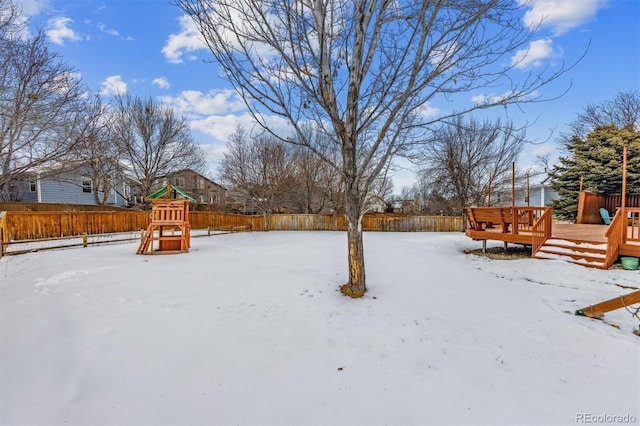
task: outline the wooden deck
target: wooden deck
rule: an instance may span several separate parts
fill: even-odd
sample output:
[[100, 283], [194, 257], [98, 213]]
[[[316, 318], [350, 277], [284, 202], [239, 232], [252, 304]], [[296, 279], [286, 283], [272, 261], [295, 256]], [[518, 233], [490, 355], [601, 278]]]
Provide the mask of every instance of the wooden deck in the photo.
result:
[[[553, 224], [551, 238], [571, 239], [585, 241], [606, 243], [607, 240], [605, 234], [607, 229], [607, 225], [585, 225], [563, 224]], [[466, 235], [471, 238], [481, 240], [493, 240], [521, 244], [531, 244], [532, 232], [528, 230], [521, 230], [517, 234], [513, 234], [505, 230], [500, 225], [496, 225], [480, 231], [469, 228], [465, 230]]]
[[[627, 256], [640, 257], [640, 209], [636, 208], [630, 209], [628, 224], [626, 219], [616, 216], [616, 224], [608, 225], [578, 224], [552, 224], [550, 218], [550, 209], [524, 207], [506, 208], [471, 208], [465, 209], [469, 225], [465, 232], [467, 236], [476, 240], [491, 240], [514, 244], [531, 245], [534, 252], [539, 250], [540, 241], [555, 240], [564, 240], [584, 245], [589, 244], [597, 245], [606, 247], [607, 257], [605, 268], [615, 261], [617, 256]], [[502, 212], [502, 216], [513, 219], [503, 219], [496, 224], [501, 216], [492, 211], [497, 209], [507, 210]], [[540, 224], [544, 220], [548, 221], [543, 228]], [[626, 239], [624, 236], [626, 226]]]
[[[606, 232], [609, 226], [605, 225], [577, 224], [553, 224], [551, 238], [566, 239], [580, 241], [587, 243], [607, 243]], [[511, 243], [528, 245], [531, 244], [532, 233], [529, 231], [521, 231], [517, 234], [505, 233], [501, 226], [497, 225], [492, 228], [488, 228], [483, 231], [477, 231], [469, 228], [465, 232], [468, 237], [479, 240], [493, 240]], [[620, 253], [624, 255], [640, 257], [640, 242], [629, 241], [621, 246]], [[627, 236], [631, 240], [633, 228], [629, 226], [627, 229]]]

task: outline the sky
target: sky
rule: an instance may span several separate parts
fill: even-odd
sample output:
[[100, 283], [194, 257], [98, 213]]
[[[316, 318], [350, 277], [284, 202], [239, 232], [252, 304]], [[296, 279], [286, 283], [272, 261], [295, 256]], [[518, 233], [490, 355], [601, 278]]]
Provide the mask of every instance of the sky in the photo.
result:
[[190, 253], [158, 256], [136, 256], [137, 242], [4, 256], [0, 260], [0, 425], [476, 425], [527, 425], [638, 424], [640, 392], [638, 322], [625, 308], [607, 312], [602, 321], [574, 315], [575, 311], [637, 290], [640, 272], [620, 269], [597, 270], [558, 260], [494, 260], [462, 252], [482, 245], [461, 233], [411, 232], [368, 232], [364, 234], [368, 292], [355, 301], [337, 291], [347, 278], [346, 232], [273, 231], [229, 234], [192, 239]]
[[[224, 153], [227, 139], [239, 124], [250, 129], [252, 121], [243, 103], [228, 83], [219, 77], [217, 68], [190, 20], [176, 6], [165, 0], [18, 0], [30, 22], [30, 29], [44, 29], [54, 51], [79, 72], [91, 91], [101, 93], [106, 100], [120, 91], [145, 98], [152, 97], [172, 107], [189, 120], [195, 138], [206, 152], [209, 165], [209, 175], [215, 179], [217, 175], [217, 165]], [[543, 19], [537, 35], [530, 46], [528, 55], [522, 63], [523, 71], [535, 71], [547, 66], [553, 69], [574, 63], [586, 51], [585, 56], [558, 80], [540, 90], [541, 98], [556, 100], [509, 109], [509, 118], [519, 125], [528, 124], [527, 137], [531, 142], [526, 145], [518, 164], [519, 170], [534, 165], [536, 155], [549, 154], [554, 162], [560, 151], [556, 142], [559, 135], [585, 106], [611, 99], [621, 92], [640, 90], [640, 0], [513, 0], [525, 5], [524, 24], [533, 25]], [[400, 162], [401, 169], [393, 178], [395, 194], [416, 181], [410, 163]], [[505, 112], [496, 110], [484, 114], [500, 116]], [[287, 127], [281, 120], [272, 120], [275, 126]], [[524, 52], [514, 52], [512, 58], [519, 58]]]

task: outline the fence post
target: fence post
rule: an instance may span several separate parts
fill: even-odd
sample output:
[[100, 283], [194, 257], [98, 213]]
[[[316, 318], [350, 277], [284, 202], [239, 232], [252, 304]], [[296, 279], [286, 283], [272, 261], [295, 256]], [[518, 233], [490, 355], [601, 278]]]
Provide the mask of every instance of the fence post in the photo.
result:
[[85, 232], [83, 235], [83, 247], [86, 248], [88, 246], [87, 235]]
[[0, 259], [5, 253], [5, 245], [4, 241], [5, 237], [5, 220], [6, 212], [2, 211], [4, 212], [0, 212]]

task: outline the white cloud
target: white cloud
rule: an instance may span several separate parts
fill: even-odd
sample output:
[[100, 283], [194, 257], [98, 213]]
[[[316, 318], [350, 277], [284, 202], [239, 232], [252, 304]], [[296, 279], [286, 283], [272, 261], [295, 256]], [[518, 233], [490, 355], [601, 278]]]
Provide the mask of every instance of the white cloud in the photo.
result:
[[[262, 131], [257, 126], [252, 115], [248, 113], [242, 114], [233, 114], [204, 116], [190, 121], [191, 129], [196, 132], [208, 136], [212, 137], [212, 142], [200, 143], [206, 154], [206, 159], [209, 165], [211, 171], [217, 170], [219, 164], [227, 151], [226, 144], [231, 134], [236, 130], [238, 125], [244, 127], [250, 135]], [[292, 132], [286, 121], [278, 117], [264, 117], [272, 130], [279, 132], [283, 135], [287, 135]]]
[[418, 111], [418, 114], [426, 118], [435, 117], [440, 113], [440, 109], [436, 107], [432, 107], [427, 101], [427, 103], [421, 106]]
[[471, 99], [472, 103], [477, 104], [481, 104], [485, 103], [489, 100], [487, 96], [482, 94], [480, 95], [472, 96]]
[[99, 31], [106, 34], [123, 39], [129, 41], [134, 40], [134, 38], [130, 36], [124, 36], [120, 34], [120, 32], [112, 28], [107, 28], [105, 24], [101, 22], [95, 24]]
[[556, 146], [555, 142], [551, 143], [546, 143], [542, 145], [534, 147], [536, 148], [532, 150], [533, 154], [537, 156], [544, 156], [550, 154], [551, 154], [557, 150], [557, 146]]
[[[171, 34], [162, 49], [162, 52], [167, 60], [172, 63], [183, 63], [183, 56], [185, 52], [191, 52], [202, 49], [206, 49], [208, 47], [199, 39], [199, 34], [195, 25], [189, 16], [185, 15], [178, 18], [180, 28], [180, 32], [176, 34]], [[192, 55], [187, 59], [194, 59]]]
[[22, 0], [19, 4], [21, 8], [23, 14], [27, 16], [34, 16], [49, 8], [50, 4], [50, 0]]
[[224, 157], [224, 154], [228, 151], [225, 143], [219, 142], [213, 143], [199, 143], [200, 148], [205, 152], [206, 161], [208, 162], [209, 171], [213, 171], [217, 170], [218, 166]]
[[500, 104], [504, 102], [508, 102], [511, 103], [519, 101], [532, 100], [538, 98], [541, 94], [537, 91], [533, 91], [529, 93], [520, 93], [512, 91], [507, 91], [499, 95], [492, 94], [492, 95], [483, 94], [472, 96], [471, 99], [472, 102], [477, 105], [487, 104], [489, 105]]
[[104, 33], [115, 36], [120, 36], [120, 33], [116, 30], [107, 28], [106, 25], [100, 22], [96, 25], [99, 30]]
[[186, 116], [201, 115], [218, 115], [245, 110], [246, 108], [245, 104], [235, 91], [226, 89], [214, 90], [205, 93], [193, 90], [181, 92], [178, 97], [165, 96], [159, 98], [163, 103], [169, 105], [176, 111]]
[[[211, 136], [218, 140], [223, 142], [228, 140], [229, 135], [235, 131], [238, 125], [242, 126], [249, 132], [262, 130], [256, 126], [253, 116], [248, 113], [238, 115], [233, 114], [214, 116], [209, 116], [199, 119], [195, 119], [190, 122], [192, 129]], [[276, 133], [285, 137], [291, 134], [291, 129], [286, 120], [275, 116], [264, 116], [263, 119], [267, 122], [270, 129]]]
[[520, 69], [525, 69], [531, 67], [537, 67], [542, 65], [545, 59], [553, 58], [559, 56], [559, 52], [556, 51], [553, 46], [553, 40], [549, 39], [541, 39], [539, 40], [532, 41], [527, 49], [518, 50], [511, 58], [511, 66]]
[[546, 27], [550, 27], [555, 35], [560, 35], [594, 18], [598, 10], [606, 6], [607, 0], [518, 0], [519, 4], [525, 6], [530, 9], [524, 15], [524, 23], [530, 28], [534, 28], [538, 26]]
[[81, 82], [82, 78], [82, 74], [79, 72], [66, 72], [56, 76], [48, 87], [55, 92], [61, 94], [65, 93], [75, 86]]
[[74, 21], [70, 18], [62, 17], [56, 17], [48, 20], [48, 28], [45, 33], [53, 43], [60, 45], [64, 45], [64, 40], [78, 41], [82, 39], [79, 35], [67, 26]]
[[170, 88], [170, 84], [168, 80], [164, 77], [157, 77], [159, 78], [155, 78], [152, 82], [152, 84], [156, 85], [161, 88], [164, 89], [168, 89]]
[[101, 83], [100, 95], [107, 96], [127, 93], [127, 83], [123, 81], [120, 75], [117, 75], [108, 77]]

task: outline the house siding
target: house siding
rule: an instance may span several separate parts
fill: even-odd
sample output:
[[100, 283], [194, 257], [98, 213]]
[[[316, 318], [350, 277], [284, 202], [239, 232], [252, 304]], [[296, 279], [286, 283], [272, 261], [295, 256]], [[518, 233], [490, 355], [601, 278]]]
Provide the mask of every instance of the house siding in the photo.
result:
[[[520, 206], [542, 207], [550, 205], [552, 201], [559, 198], [559, 195], [548, 186], [546, 185], [536, 185], [529, 188], [529, 200], [527, 200], [527, 193], [525, 189], [521, 188], [517, 188], [515, 192], [515, 205]], [[501, 191], [495, 194], [492, 194], [491, 201], [491, 205], [502, 206], [507, 206], [511, 205], [511, 191]]]
[[226, 189], [220, 185], [200, 174], [192, 170], [186, 169], [174, 173], [166, 177], [166, 182], [179, 187], [196, 200], [196, 204], [204, 207], [210, 210], [219, 210], [224, 208], [226, 203]]
[[[84, 192], [82, 184], [82, 176], [84, 172], [82, 168], [70, 172], [42, 175], [41, 173], [37, 181], [37, 191], [30, 191], [30, 186], [28, 181], [21, 181], [16, 183], [20, 200], [26, 202], [60, 203], [88, 205], [97, 205], [94, 192], [96, 189], [92, 183], [92, 192]], [[126, 204], [126, 201], [121, 195], [115, 192], [108, 194], [107, 205], [122, 207]], [[117, 191], [122, 191], [123, 182], [120, 180], [114, 183]]]
[[19, 195], [20, 201], [27, 202], [34, 202], [32, 203], [38, 202], [38, 194], [37, 190], [32, 192], [30, 189], [30, 185], [29, 181], [20, 181], [16, 183], [16, 188]]
[[548, 186], [539, 186], [537, 187], [532, 187], [530, 191], [531, 196], [530, 205], [533, 206], [537, 206], [541, 207], [550, 205], [551, 202], [559, 198], [559, 195]]

